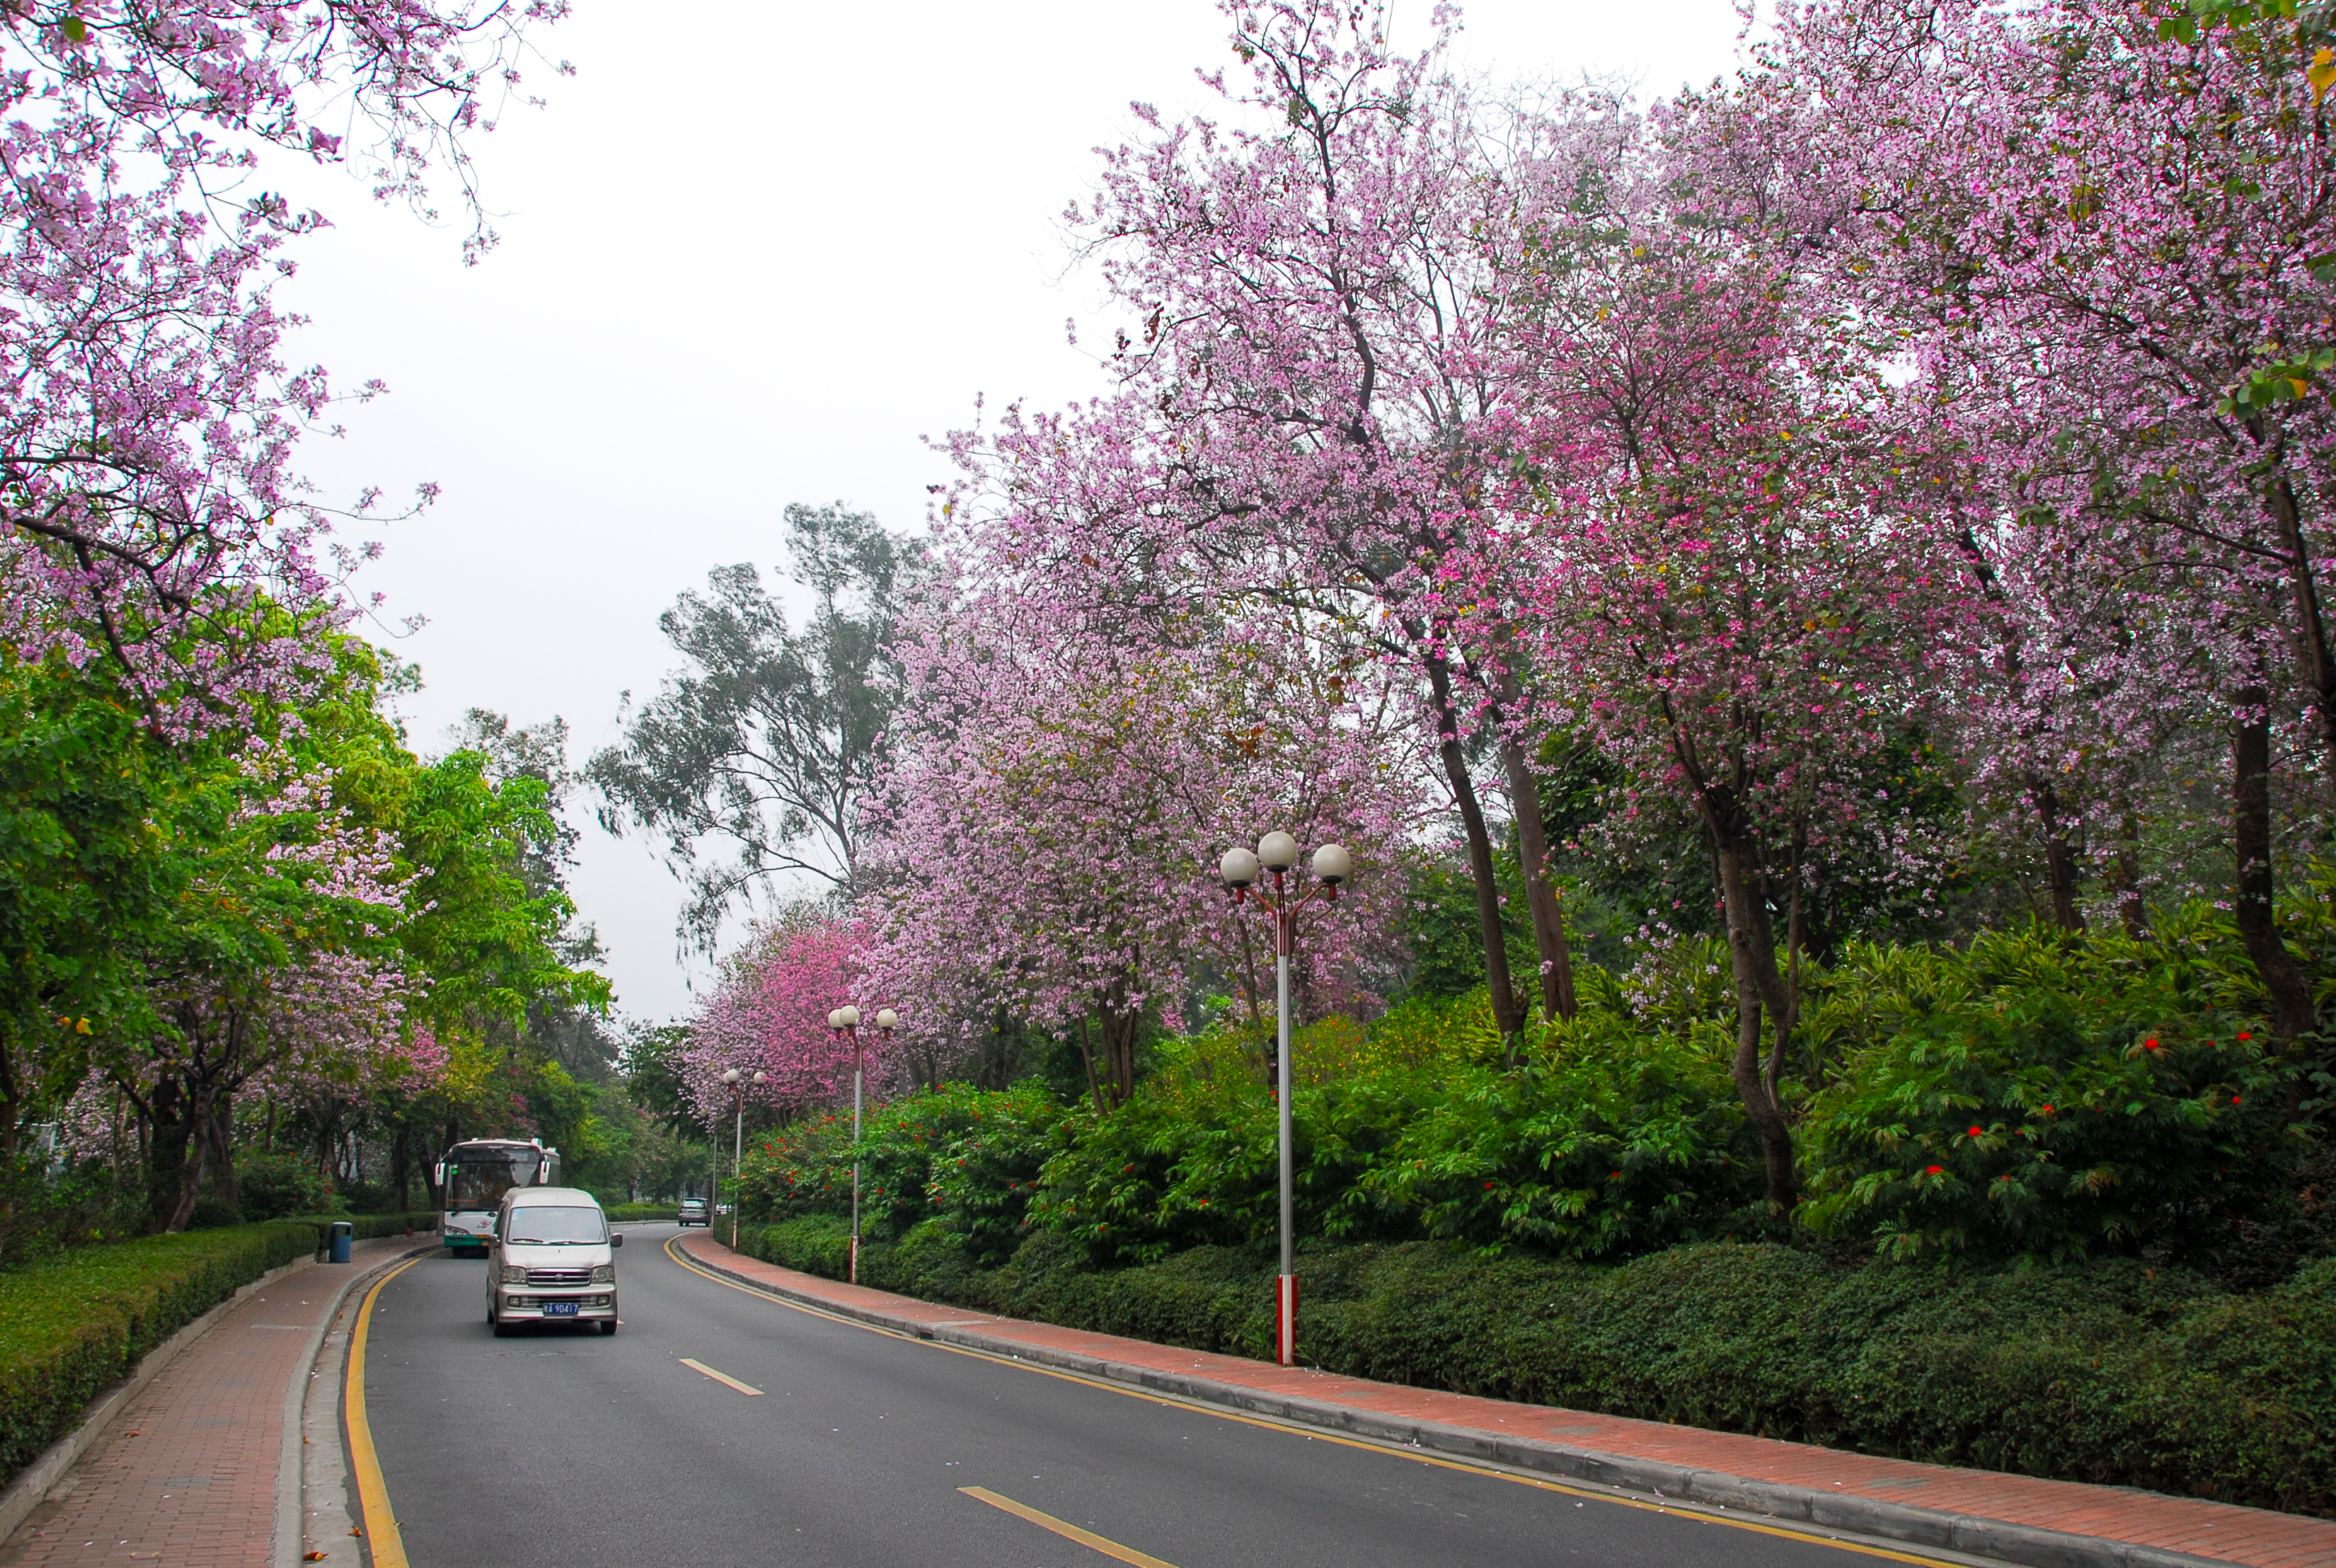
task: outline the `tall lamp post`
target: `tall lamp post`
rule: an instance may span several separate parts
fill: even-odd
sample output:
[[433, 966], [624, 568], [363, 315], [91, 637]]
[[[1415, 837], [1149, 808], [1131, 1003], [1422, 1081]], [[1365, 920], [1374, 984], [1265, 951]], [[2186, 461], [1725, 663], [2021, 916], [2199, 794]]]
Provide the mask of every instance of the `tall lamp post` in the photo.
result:
[[[743, 1160], [743, 1097], [746, 1083], [761, 1085], [768, 1081], [766, 1074], [758, 1070], [747, 1080], [736, 1068], [728, 1068], [721, 1076], [721, 1080], [731, 1091], [734, 1101], [734, 1189], [738, 1183], [738, 1174]], [[735, 1251], [738, 1238], [739, 1204], [734, 1193], [730, 1246]]]
[[[1317, 848], [1310, 864], [1318, 886], [1302, 891], [1285, 880], [1298, 865], [1300, 847], [1290, 834], [1276, 831], [1262, 837], [1255, 852], [1236, 846], [1221, 861], [1221, 877], [1237, 906], [1254, 890], [1257, 903], [1275, 918], [1276, 969], [1280, 1267], [1276, 1288], [1277, 1354], [1280, 1365], [1294, 1366], [1297, 1289], [1293, 1258], [1293, 1177], [1291, 1077], [1290, 965], [1299, 911], [1309, 902], [1335, 901], [1338, 887], [1351, 876], [1351, 858], [1344, 847], [1329, 842]], [[1270, 892], [1258, 886], [1260, 871], [1272, 876]]]
[[[853, 1054], [853, 1140], [856, 1151], [852, 1167], [852, 1213], [848, 1281], [856, 1284], [861, 1233], [861, 1163], [857, 1151], [861, 1131], [863, 1079], [861, 1047], [857, 1032], [861, 1014], [856, 1006], [847, 1005], [830, 1012], [828, 1023], [838, 1036], [851, 1039]], [[897, 1014], [891, 1008], [880, 1009], [872, 1021], [887, 1037], [898, 1023]]]

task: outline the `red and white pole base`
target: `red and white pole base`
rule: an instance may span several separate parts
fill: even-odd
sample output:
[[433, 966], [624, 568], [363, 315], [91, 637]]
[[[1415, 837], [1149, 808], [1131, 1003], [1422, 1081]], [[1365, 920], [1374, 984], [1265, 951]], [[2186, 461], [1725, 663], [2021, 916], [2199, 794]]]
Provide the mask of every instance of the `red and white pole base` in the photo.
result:
[[1276, 1337], [1278, 1363], [1283, 1366], [1295, 1366], [1295, 1335], [1298, 1302], [1298, 1278], [1293, 1274], [1277, 1275], [1276, 1290]]

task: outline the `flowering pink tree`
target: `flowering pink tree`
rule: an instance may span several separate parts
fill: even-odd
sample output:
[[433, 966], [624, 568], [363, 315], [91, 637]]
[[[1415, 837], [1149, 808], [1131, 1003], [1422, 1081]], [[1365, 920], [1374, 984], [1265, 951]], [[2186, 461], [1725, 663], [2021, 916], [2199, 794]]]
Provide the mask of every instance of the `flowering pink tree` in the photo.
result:
[[[1630, 778], [1629, 816], [1687, 814], [1703, 829], [1717, 869], [1737, 999], [1737, 1086], [1766, 1147], [1770, 1201], [1788, 1208], [1798, 1190], [1779, 1077], [1798, 1015], [1805, 891], [1853, 838], [1919, 874], [1897, 833], [1885, 760], [1934, 687], [1933, 657], [1955, 645], [1952, 597], [1929, 561], [1929, 518], [1899, 479], [1913, 461], [1843, 322], [1794, 308], [1793, 278], [1757, 248], [1679, 219], [1678, 168], [1625, 146], [1585, 182], [1579, 160], [1564, 159], [1520, 182], [1531, 203], [1517, 247], [1500, 258], [1522, 318], [1515, 334], [1526, 427], [1504, 526], [1478, 530], [1473, 556], [1450, 560], [1446, 591], [1464, 604], [1494, 604], [1485, 657], [1501, 657], [1500, 628], [1523, 624], [1546, 706], [1590, 735]], [[1774, 918], [1785, 923], [1781, 970]]]
[[1461, 822], [1496, 1018], [1513, 1038], [1523, 1020], [1503, 938], [1493, 836], [1468, 745], [1480, 730], [1490, 736], [1521, 841], [1547, 1010], [1570, 1011], [1569, 957], [1545, 856], [1518, 662], [1473, 663], [1441, 589], [1440, 567], [1482, 527], [1515, 410], [1502, 337], [1510, 303], [1482, 263], [1482, 230], [1509, 227], [1514, 199], [1467, 94], [1440, 73], [1440, 44], [1416, 59], [1390, 54], [1378, 10], [1288, 0], [1265, 6], [1227, 5], [1242, 77], [1213, 76], [1233, 122], [1165, 124], [1139, 105], [1156, 135], [1107, 153], [1100, 192], [1076, 210], [1113, 297], [1133, 318], [1115, 338], [1114, 394], [1056, 418], [1011, 414], [988, 441], [959, 443], [1001, 514], [999, 548], [1051, 596], [1078, 598], [1153, 621], [1187, 596], [1202, 595], [1233, 613], [1269, 605], [1337, 628], [1366, 648], [1400, 698]]
[[[24, 656], [61, 647], [74, 662], [104, 658], [166, 734], [206, 726], [317, 668], [301, 614], [330, 598], [337, 561], [322, 553], [328, 521], [290, 473], [291, 446], [332, 395], [322, 371], [287, 368], [279, 353], [287, 326], [267, 292], [287, 241], [321, 220], [249, 186], [263, 149], [332, 162], [351, 152], [369, 167], [378, 196], [421, 200], [433, 158], [471, 191], [464, 137], [512, 87], [525, 27], [561, 15], [561, 0], [476, 6], [390, 0], [170, 0], [161, 6], [98, 3], [8, 6], [0, 24], [0, 278], [11, 303], [0, 325], [0, 632]], [[263, 597], [294, 612], [288, 619], [255, 613]]]
[[[688, 1044], [681, 1054], [682, 1075], [698, 1120], [715, 1125], [732, 1111], [732, 1091], [720, 1078], [726, 1068], [741, 1072], [746, 1102], [790, 1114], [850, 1093], [855, 1049], [828, 1027], [827, 1014], [846, 1003], [857, 1003], [871, 1021], [876, 1004], [862, 984], [865, 934], [858, 925], [803, 909], [760, 930], [725, 963], [720, 983], [690, 1021]], [[860, 1047], [868, 1072], [880, 1075], [888, 1066], [888, 1045], [870, 1023], [861, 1032]], [[750, 1082], [760, 1072], [765, 1082]]]
[[[1938, 444], [1968, 454], [1948, 488], [1971, 516], [2044, 523], [1998, 536], [2025, 550], [2089, 561], [2128, 604], [2088, 620], [2084, 646], [2022, 653], [1997, 728], [2042, 743], [2024, 768], [2049, 776], [2063, 683], [2051, 666], [2114, 667], [2167, 706], [2205, 692], [2227, 736], [2238, 921], [2286, 1038], [2311, 1028], [2313, 1007], [2271, 922], [2271, 774], [2280, 716], [2293, 712], [2323, 779], [2336, 762], [2336, 663], [2323, 607], [2331, 436], [2328, 261], [2336, 241], [2325, 195], [2336, 166], [2326, 135], [2327, 20], [2309, 10], [2146, 4], [1903, 9], [1854, 0], [1791, 15], [1767, 67], [1711, 120], [1710, 157], [1737, 176], [1715, 209], [1786, 231], [1825, 265], [1823, 287], [1899, 331]], [[2100, 737], [2127, 760], [2157, 733], [2146, 724]], [[2122, 791], [2095, 790], [2097, 810], [2123, 816]]]
[[[1343, 838], [1367, 869], [1389, 864], [1406, 822], [1407, 789], [1388, 757], [1383, 726], [1358, 705], [1329, 645], [1262, 616], [1238, 624], [1188, 609], [1144, 621], [1080, 608], [1043, 592], [1004, 531], [972, 530], [948, 600], [930, 604], [905, 653], [912, 678], [874, 825], [880, 894], [869, 969], [871, 989], [900, 1009], [906, 1047], [939, 1060], [967, 1052], [999, 1013], [1080, 1044], [1098, 1107], [1119, 1104], [1133, 1091], [1137, 1036], [1146, 1018], [1176, 1029], [1199, 972], [1224, 977], [1260, 1014], [1256, 939], [1217, 887], [1214, 867], [1223, 850], [1281, 826], [1311, 843]], [[1372, 878], [1309, 931], [1310, 976], [1327, 998], [1372, 937]]]

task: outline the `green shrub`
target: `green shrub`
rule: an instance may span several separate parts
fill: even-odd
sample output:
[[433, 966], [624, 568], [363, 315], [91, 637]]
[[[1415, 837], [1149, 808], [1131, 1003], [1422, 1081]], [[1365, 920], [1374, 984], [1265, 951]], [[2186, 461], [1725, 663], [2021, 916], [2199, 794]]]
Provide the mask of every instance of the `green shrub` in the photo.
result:
[[[1348, 1213], [1367, 1208], [1383, 1217], [1373, 1229], [1387, 1236], [1466, 1241], [1495, 1251], [1520, 1245], [1562, 1258], [1616, 1259], [1725, 1231], [1761, 1195], [1759, 1150], [1723, 1065], [1729, 1044], [1708, 1023], [1682, 1036], [1640, 1034], [1617, 1014], [1586, 1007], [1575, 1023], [1551, 1031], [1546, 1045], [1511, 1072], [1483, 1065], [1455, 1070], [1426, 1096], [1341, 1206]], [[1333, 1222], [1324, 1233], [1351, 1236], [1364, 1227]]]
[[1855, 948], [1827, 979], [1817, 1027], [1843, 1018], [1851, 1050], [1808, 1106], [1799, 1136], [1809, 1201], [1798, 1218], [1817, 1233], [1856, 1238], [1897, 1257], [1938, 1251], [2062, 1260], [2151, 1248], [2162, 1255], [2203, 1258], [2224, 1242], [2236, 1223], [2289, 1184], [2282, 1176], [2307, 1147], [2291, 1116], [2300, 1086], [2298, 1063], [2271, 1055], [2259, 999], [2219, 968], [2222, 917], [2195, 905], [2169, 914], [2149, 941], [2036, 930], [1980, 935], [1968, 950]]
[[[2311, 1265], [2284, 1285], [2255, 1295], [2229, 1295], [2196, 1275], [2123, 1260], [1952, 1275], [1890, 1264], [1842, 1265], [1783, 1245], [1681, 1246], [1612, 1267], [1416, 1242], [1303, 1251], [1300, 1348], [1305, 1361], [1342, 1374], [1957, 1465], [2336, 1514], [2336, 1259]], [[1272, 1259], [1256, 1248], [1192, 1248], [1151, 1266], [1097, 1270], [1070, 1235], [1041, 1230], [1001, 1270], [976, 1271], [926, 1235], [862, 1247], [861, 1283], [998, 1313], [1209, 1351], [1270, 1359]], [[742, 1234], [744, 1251], [785, 1266], [841, 1279], [848, 1259], [848, 1225], [814, 1215]]]
[[848, 1221], [834, 1215], [803, 1215], [774, 1224], [744, 1224], [740, 1227], [740, 1251], [784, 1267], [832, 1279], [848, 1278], [850, 1250]]
[[336, 1222], [347, 1222], [353, 1225], [353, 1240], [361, 1241], [404, 1234], [409, 1231], [426, 1233], [437, 1230], [441, 1216], [434, 1211], [412, 1212], [362, 1215], [326, 1213], [297, 1216], [297, 1222], [314, 1227], [320, 1236], [329, 1235], [329, 1226]]
[[[1022, 1240], [1024, 1213], [1065, 1114], [1037, 1083], [1026, 1082], [997, 1094], [954, 1083], [889, 1101], [866, 1114], [861, 1144], [863, 1238], [895, 1241], [929, 1220], [941, 1216], [974, 1257], [1002, 1261]], [[767, 1222], [815, 1213], [849, 1213], [853, 1155], [849, 1115], [822, 1115], [764, 1135], [748, 1150], [736, 1180], [743, 1217]]]
[[13, 1476], [76, 1424], [89, 1401], [133, 1368], [137, 1361], [169, 1335], [269, 1270], [314, 1252], [318, 1234], [309, 1222], [279, 1222], [86, 1247], [0, 1274], [0, 1481]]
[[610, 1222], [633, 1222], [673, 1219], [677, 1212], [677, 1204], [671, 1203], [604, 1203], [604, 1212]]

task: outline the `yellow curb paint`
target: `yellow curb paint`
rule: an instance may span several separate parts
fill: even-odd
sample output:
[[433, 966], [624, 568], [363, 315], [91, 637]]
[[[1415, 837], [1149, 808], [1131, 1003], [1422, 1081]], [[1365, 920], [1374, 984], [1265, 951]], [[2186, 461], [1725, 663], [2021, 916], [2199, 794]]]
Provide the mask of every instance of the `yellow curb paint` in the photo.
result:
[[1101, 1553], [1138, 1568], [1173, 1568], [1164, 1561], [1121, 1544], [982, 1487], [969, 1486], [958, 1489], [963, 1494], [1017, 1516]]
[[374, 1568], [408, 1568], [408, 1562], [390, 1503], [366, 1416], [364, 1374], [370, 1316], [378, 1295], [389, 1281], [421, 1260], [418, 1256], [396, 1266], [371, 1287], [359, 1309], [352, 1332], [346, 1375], [344, 1404], [353, 1471], [356, 1480], [360, 1514]]
[[689, 1368], [746, 1396], [762, 1398], [764, 1391], [729, 1376], [693, 1358], [679, 1358], [680, 1364]]
[[1827, 1547], [1846, 1553], [1929, 1568], [1951, 1568], [1952, 1560], [1858, 1543], [1682, 1504], [1677, 1500], [1650, 1501], [1398, 1446], [1391, 1443], [1343, 1437], [1295, 1422], [1249, 1415], [1199, 1399], [1161, 1395], [1003, 1355], [916, 1336], [779, 1297], [725, 1278], [694, 1262], [675, 1249], [678, 1237], [667, 1241], [663, 1251], [679, 1266], [708, 1281], [803, 1314], [922, 1347], [988, 1361], [999, 1366], [1071, 1382], [1126, 1398], [1402, 1459], [1417, 1464], [1493, 1478], [1547, 1492]]

